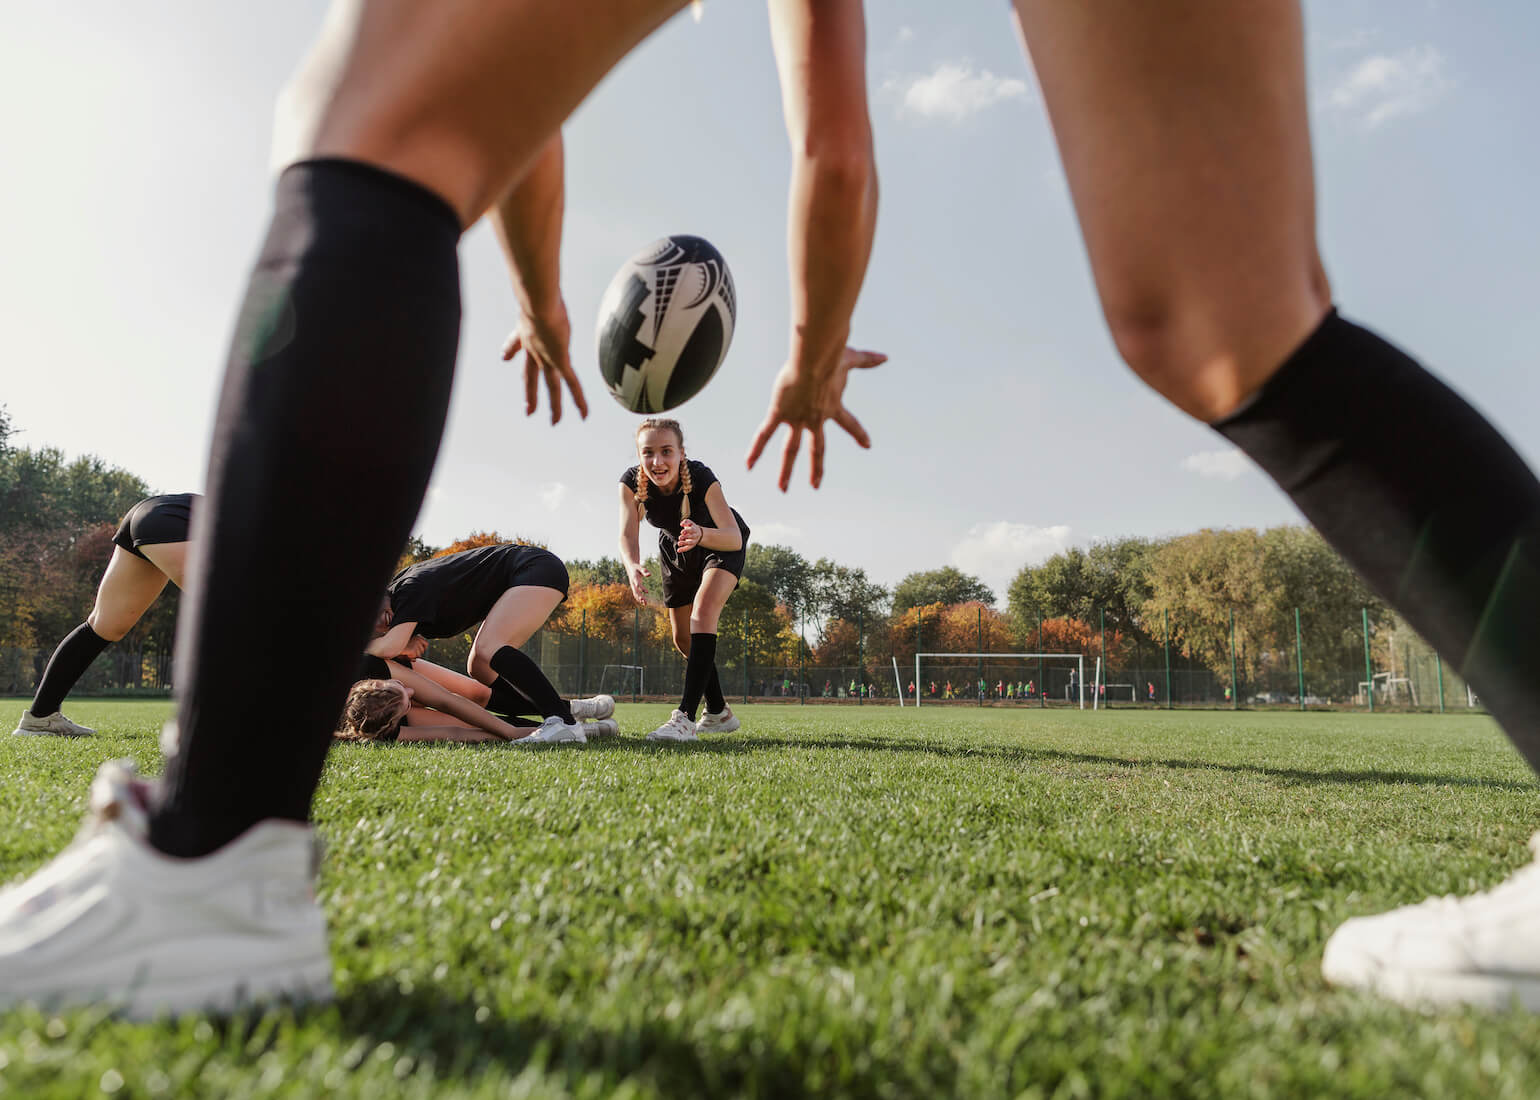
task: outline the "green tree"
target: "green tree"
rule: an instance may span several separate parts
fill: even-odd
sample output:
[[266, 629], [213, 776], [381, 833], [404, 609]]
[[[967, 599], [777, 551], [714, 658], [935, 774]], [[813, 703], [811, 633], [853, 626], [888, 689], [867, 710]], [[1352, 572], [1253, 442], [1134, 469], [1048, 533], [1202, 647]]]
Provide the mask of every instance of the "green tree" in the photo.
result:
[[629, 579], [623, 563], [617, 558], [605, 556], [594, 560], [576, 559], [566, 562], [570, 580], [574, 586], [579, 584], [598, 585], [619, 584], [626, 585], [629, 589]]
[[751, 543], [747, 553], [743, 579], [753, 581], [769, 592], [775, 600], [786, 605], [797, 617], [818, 614], [818, 609], [812, 567], [800, 553], [783, 545], [762, 545]]
[[912, 573], [902, 579], [895, 587], [892, 598], [893, 615], [902, 615], [917, 606], [936, 604], [947, 605], [976, 602], [992, 607], [995, 601], [994, 593], [978, 577], [963, 573], [954, 567], [948, 566], [940, 569]]

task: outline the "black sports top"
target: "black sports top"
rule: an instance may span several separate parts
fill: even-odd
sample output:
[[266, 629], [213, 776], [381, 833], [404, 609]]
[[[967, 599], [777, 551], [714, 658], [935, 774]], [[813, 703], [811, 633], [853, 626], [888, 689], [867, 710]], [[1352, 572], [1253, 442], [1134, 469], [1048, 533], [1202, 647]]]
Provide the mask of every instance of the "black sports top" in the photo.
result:
[[521, 569], [555, 557], [541, 547], [515, 544], [497, 544], [475, 548], [417, 563], [399, 572], [387, 586], [394, 622], [417, 622], [416, 633], [428, 638], [447, 638], [463, 633], [482, 620], [507, 589], [516, 582]]
[[[674, 492], [665, 494], [654, 485], [650, 486], [644, 506], [644, 513], [649, 523], [660, 530], [661, 534], [671, 543], [676, 540], [680, 532], [683, 495], [676, 487]], [[715, 526], [706, 499], [707, 491], [719, 478], [702, 462], [686, 459], [692, 481], [689, 497], [692, 521], [703, 526]], [[641, 466], [632, 466], [621, 475], [620, 482], [635, 493]], [[746, 541], [750, 529], [736, 509], [730, 509]]]

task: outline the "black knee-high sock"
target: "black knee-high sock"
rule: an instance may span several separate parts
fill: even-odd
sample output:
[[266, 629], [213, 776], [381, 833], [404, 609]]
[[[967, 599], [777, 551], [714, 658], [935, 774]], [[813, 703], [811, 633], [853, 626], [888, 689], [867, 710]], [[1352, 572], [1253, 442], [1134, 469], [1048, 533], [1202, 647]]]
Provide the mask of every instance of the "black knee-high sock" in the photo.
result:
[[713, 661], [703, 689], [703, 698], [707, 712], [719, 714], [726, 709], [726, 702], [721, 686], [718, 671]]
[[506, 717], [524, 717], [532, 715], [536, 709], [532, 701], [518, 691], [506, 680], [500, 676], [490, 687], [491, 694], [486, 709]]
[[[357, 162], [321, 159], [289, 167], [278, 181], [274, 216], [238, 319], [218, 410], [205, 500], [194, 521], [195, 558], [176, 642], [179, 734], [151, 818], [150, 841], [171, 855], [194, 856], [215, 850], [264, 817], [305, 821], [336, 722], [381, 598], [426, 490], [447, 412], [459, 329], [458, 219], [443, 199], [408, 180]], [[282, 710], [252, 703], [262, 692], [252, 679], [251, 654], [283, 651], [297, 637], [305, 640], [305, 671], [286, 685]]]
[[569, 724], [574, 720], [570, 705], [544, 675], [536, 662], [514, 647], [505, 645], [488, 660], [491, 667], [520, 693], [527, 697], [543, 717], [559, 716]]
[[111, 643], [97, 635], [88, 622], [80, 624], [59, 643], [50, 658], [36, 692], [30, 711], [33, 716], [45, 717], [59, 710], [64, 699], [90, 665]]
[[[715, 674], [714, 660], [716, 649], [717, 635], [713, 633], [691, 633], [691, 649], [687, 657], [684, 693], [680, 708], [693, 722], [707, 683]], [[720, 686], [717, 690], [720, 698]]]
[[1332, 312], [1247, 405], [1214, 426], [1249, 455], [1282, 486], [1330, 544], [1473, 684], [1490, 711], [1534, 768], [1540, 770], [1540, 655], [1529, 639], [1540, 614], [1540, 482], [1502, 436], [1464, 400], [1404, 353]]

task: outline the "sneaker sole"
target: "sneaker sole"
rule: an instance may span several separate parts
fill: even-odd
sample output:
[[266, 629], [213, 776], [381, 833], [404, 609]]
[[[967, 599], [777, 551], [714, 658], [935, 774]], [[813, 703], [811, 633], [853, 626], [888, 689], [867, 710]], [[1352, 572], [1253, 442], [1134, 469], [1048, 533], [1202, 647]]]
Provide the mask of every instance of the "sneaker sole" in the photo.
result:
[[742, 723], [735, 717], [719, 725], [701, 726], [700, 733], [729, 733], [738, 730]]
[[83, 738], [96, 735], [94, 731], [76, 733], [64, 731], [26, 729], [18, 726], [12, 733], [13, 736], [59, 737], [68, 738]]
[[1540, 977], [1506, 975], [1376, 971], [1334, 976], [1323, 967], [1323, 975], [1334, 985], [1368, 991], [1408, 1006], [1470, 1006], [1497, 1011], [1509, 1009], [1516, 1003], [1529, 1012], [1540, 1012]]

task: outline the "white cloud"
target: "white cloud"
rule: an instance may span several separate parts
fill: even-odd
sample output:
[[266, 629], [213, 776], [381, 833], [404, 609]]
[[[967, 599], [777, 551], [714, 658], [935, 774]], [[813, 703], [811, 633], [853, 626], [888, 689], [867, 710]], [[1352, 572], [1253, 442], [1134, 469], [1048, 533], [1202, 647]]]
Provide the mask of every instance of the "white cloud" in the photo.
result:
[[906, 43], [913, 40], [915, 36], [914, 30], [909, 25], [902, 25], [897, 32], [897, 40], [901, 43]]
[[999, 603], [1005, 601], [1009, 584], [1024, 565], [1036, 565], [1067, 548], [1071, 541], [1071, 528], [1066, 525], [1040, 527], [1004, 521], [975, 524], [951, 552], [951, 564], [962, 571], [979, 577], [992, 589]]
[[788, 545], [802, 534], [801, 529], [793, 525], [777, 522], [756, 522], [753, 526], [752, 540], [760, 546], [775, 545]]
[[884, 86], [884, 90], [897, 95], [900, 103], [900, 113], [926, 119], [959, 122], [1002, 101], [1028, 98], [1027, 82], [1018, 78], [997, 76], [988, 70], [975, 71], [969, 63], [941, 62], [929, 75], [904, 78], [891, 78]]
[[1224, 450], [1200, 452], [1188, 456], [1179, 463], [1182, 469], [1205, 478], [1232, 481], [1251, 471], [1253, 467], [1249, 459], [1236, 447]]
[[558, 510], [568, 494], [568, 487], [563, 483], [557, 482], [543, 485], [539, 491], [539, 497], [544, 507], [549, 511], [554, 512]]
[[1454, 84], [1446, 74], [1445, 57], [1435, 48], [1427, 45], [1407, 49], [1395, 55], [1376, 54], [1360, 62], [1331, 90], [1327, 101], [1331, 108], [1353, 117], [1368, 128], [1374, 128], [1394, 118], [1418, 113], [1432, 107]]

